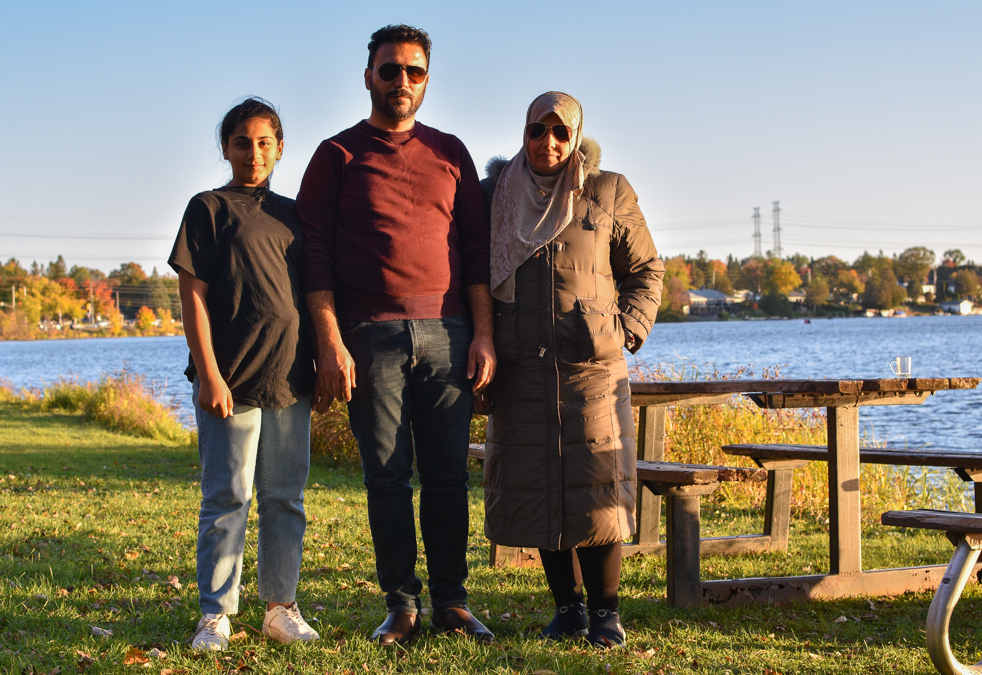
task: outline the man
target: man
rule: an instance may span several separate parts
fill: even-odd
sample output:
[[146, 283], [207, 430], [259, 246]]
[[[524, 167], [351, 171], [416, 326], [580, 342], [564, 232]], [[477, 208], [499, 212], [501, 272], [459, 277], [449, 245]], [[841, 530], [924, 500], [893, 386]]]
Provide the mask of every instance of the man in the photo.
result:
[[402, 24], [376, 30], [371, 39], [365, 81], [373, 102], [370, 117], [321, 144], [307, 168], [296, 203], [304, 229], [304, 285], [318, 344], [314, 409], [323, 413], [335, 398], [348, 400], [349, 419], [362, 459], [379, 584], [386, 595], [388, 615], [371, 637], [384, 645], [408, 642], [419, 632], [422, 582], [414, 575], [417, 552], [411, 482], [414, 454], [421, 487], [419, 520], [426, 553], [433, 628], [444, 631], [461, 630], [484, 642], [494, 637], [466, 608], [468, 512], [466, 463], [473, 396], [489, 384], [495, 369], [489, 284], [489, 227], [477, 174], [469, 155], [460, 140], [414, 121], [429, 80], [430, 39], [424, 31]]

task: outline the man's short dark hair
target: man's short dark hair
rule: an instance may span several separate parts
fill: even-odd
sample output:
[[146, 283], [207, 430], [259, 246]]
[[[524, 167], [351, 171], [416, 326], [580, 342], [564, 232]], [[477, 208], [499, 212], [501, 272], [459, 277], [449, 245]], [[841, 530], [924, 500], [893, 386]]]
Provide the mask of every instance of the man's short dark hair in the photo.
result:
[[410, 43], [418, 45], [424, 53], [428, 69], [430, 59], [431, 41], [427, 33], [420, 29], [403, 24], [388, 25], [374, 32], [368, 45], [369, 54], [368, 63], [368, 68], [373, 68], [375, 55], [381, 45], [393, 43]]

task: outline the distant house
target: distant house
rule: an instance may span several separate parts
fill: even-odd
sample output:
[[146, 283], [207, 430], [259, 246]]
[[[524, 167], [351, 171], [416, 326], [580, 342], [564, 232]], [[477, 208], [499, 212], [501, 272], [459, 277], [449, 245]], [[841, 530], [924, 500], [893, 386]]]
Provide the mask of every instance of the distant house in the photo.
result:
[[967, 315], [972, 313], [975, 304], [968, 300], [963, 300], [961, 301], [952, 301], [939, 303], [939, 306], [942, 310], [948, 313], [962, 315]]
[[921, 292], [915, 300], [918, 303], [922, 303], [926, 301], [926, 297], [929, 293], [933, 298], [936, 294], [936, 288], [934, 284], [921, 284]]
[[731, 311], [742, 301], [738, 299], [716, 290], [708, 289], [701, 289], [697, 290], [689, 290], [689, 315], [715, 315], [722, 311]]
[[806, 299], [806, 293], [799, 289], [797, 289], [790, 292], [788, 296], [788, 300], [792, 303], [799, 304], [803, 304]]

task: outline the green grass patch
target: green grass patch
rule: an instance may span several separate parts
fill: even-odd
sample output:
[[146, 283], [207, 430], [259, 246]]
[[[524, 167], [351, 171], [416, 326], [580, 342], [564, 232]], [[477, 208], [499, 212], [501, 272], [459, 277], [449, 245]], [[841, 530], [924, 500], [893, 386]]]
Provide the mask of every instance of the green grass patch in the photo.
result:
[[[222, 655], [195, 654], [184, 644], [198, 620], [195, 549], [200, 467], [195, 450], [181, 442], [139, 437], [105, 429], [79, 415], [28, 409], [18, 402], [0, 404], [0, 672], [21, 673], [231, 673], [578, 673], [620, 674], [933, 673], [922, 633], [931, 594], [766, 607], [671, 609], [665, 603], [665, 560], [657, 556], [626, 559], [622, 577], [622, 617], [630, 636], [627, 649], [599, 653], [579, 643], [545, 644], [534, 636], [550, 619], [554, 608], [540, 569], [489, 570], [479, 466], [472, 465], [469, 605], [498, 635], [495, 644], [486, 647], [454, 636], [425, 635], [406, 650], [381, 650], [366, 639], [384, 615], [384, 600], [377, 586], [360, 468], [322, 454], [314, 463], [305, 498], [309, 521], [298, 601], [323, 638], [315, 644], [284, 646], [263, 640], [259, 632], [264, 610], [257, 598], [255, 513], [249, 523], [241, 610], [233, 627], [244, 634]], [[703, 558], [703, 578], [819, 573], [829, 569], [825, 517], [803, 511], [793, 520], [789, 553]], [[867, 524], [863, 544], [867, 568], [946, 562], [952, 548], [940, 533], [900, 530]], [[751, 533], [763, 527], [759, 506], [726, 499], [704, 505], [704, 525], [707, 535]], [[978, 661], [982, 593], [974, 583], [967, 591], [953, 622], [952, 640], [963, 663]], [[93, 627], [113, 633], [105, 638], [94, 634]], [[154, 648], [166, 654], [163, 658], [149, 656]], [[426, 578], [423, 556], [417, 573]]]
[[9, 387], [0, 387], [0, 402], [18, 404], [26, 410], [67, 412], [81, 414], [107, 428], [127, 434], [191, 445], [196, 444], [196, 433], [185, 429], [176, 418], [171, 408], [146, 384], [141, 376], [126, 371], [104, 376], [99, 382], [80, 383], [76, 380], [60, 380], [42, 389], [26, 389], [16, 393]]

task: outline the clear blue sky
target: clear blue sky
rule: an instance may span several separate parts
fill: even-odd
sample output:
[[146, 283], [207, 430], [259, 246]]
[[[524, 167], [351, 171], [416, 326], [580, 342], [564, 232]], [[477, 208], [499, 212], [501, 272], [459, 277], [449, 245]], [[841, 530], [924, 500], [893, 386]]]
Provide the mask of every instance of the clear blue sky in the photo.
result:
[[7, 3], [0, 52], [0, 120], [9, 151], [0, 167], [5, 208], [0, 220], [0, 258], [47, 262], [62, 253], [69, 263], [111, 270], [128, 260], [163, 271], [184, 206], [194, 193], [222, 185], [229, 177], [215, 144], [214, 128], [229, 106], [245, 94], [261, 95], [280, 107], [287, 137], [285, 155], [274, 176], [274, 190], [293, 197], [316, 144], [368, 115], [371, 103], [362, 83], [369, 35], [382, 24], [404, 22], [427, 29], [433, 40], [431, 81], [419, 120], [458, 136], [466, 143], [480, 168], [494, 154], [512, 155], [519, 149], [526, 105], [540, 92], [557, 88], [579, 97], [585, 109], [585, 131], [603, 146], [604, 168], [624, 173], [637, 191], [655, 241], [664, 256], [707, 250], [711, 257], [752, 254], [752, 208], [761, 207], [764, 250], [772, 247], [771, 203], [781, 200], [784, 252], [855, 259], [865, 249], [892, 253], [920, 244], [941, 252], [955, 246], [982, 263], [982, 3], [881, 1], [739, 2], [402, 2], [56, 2]]

